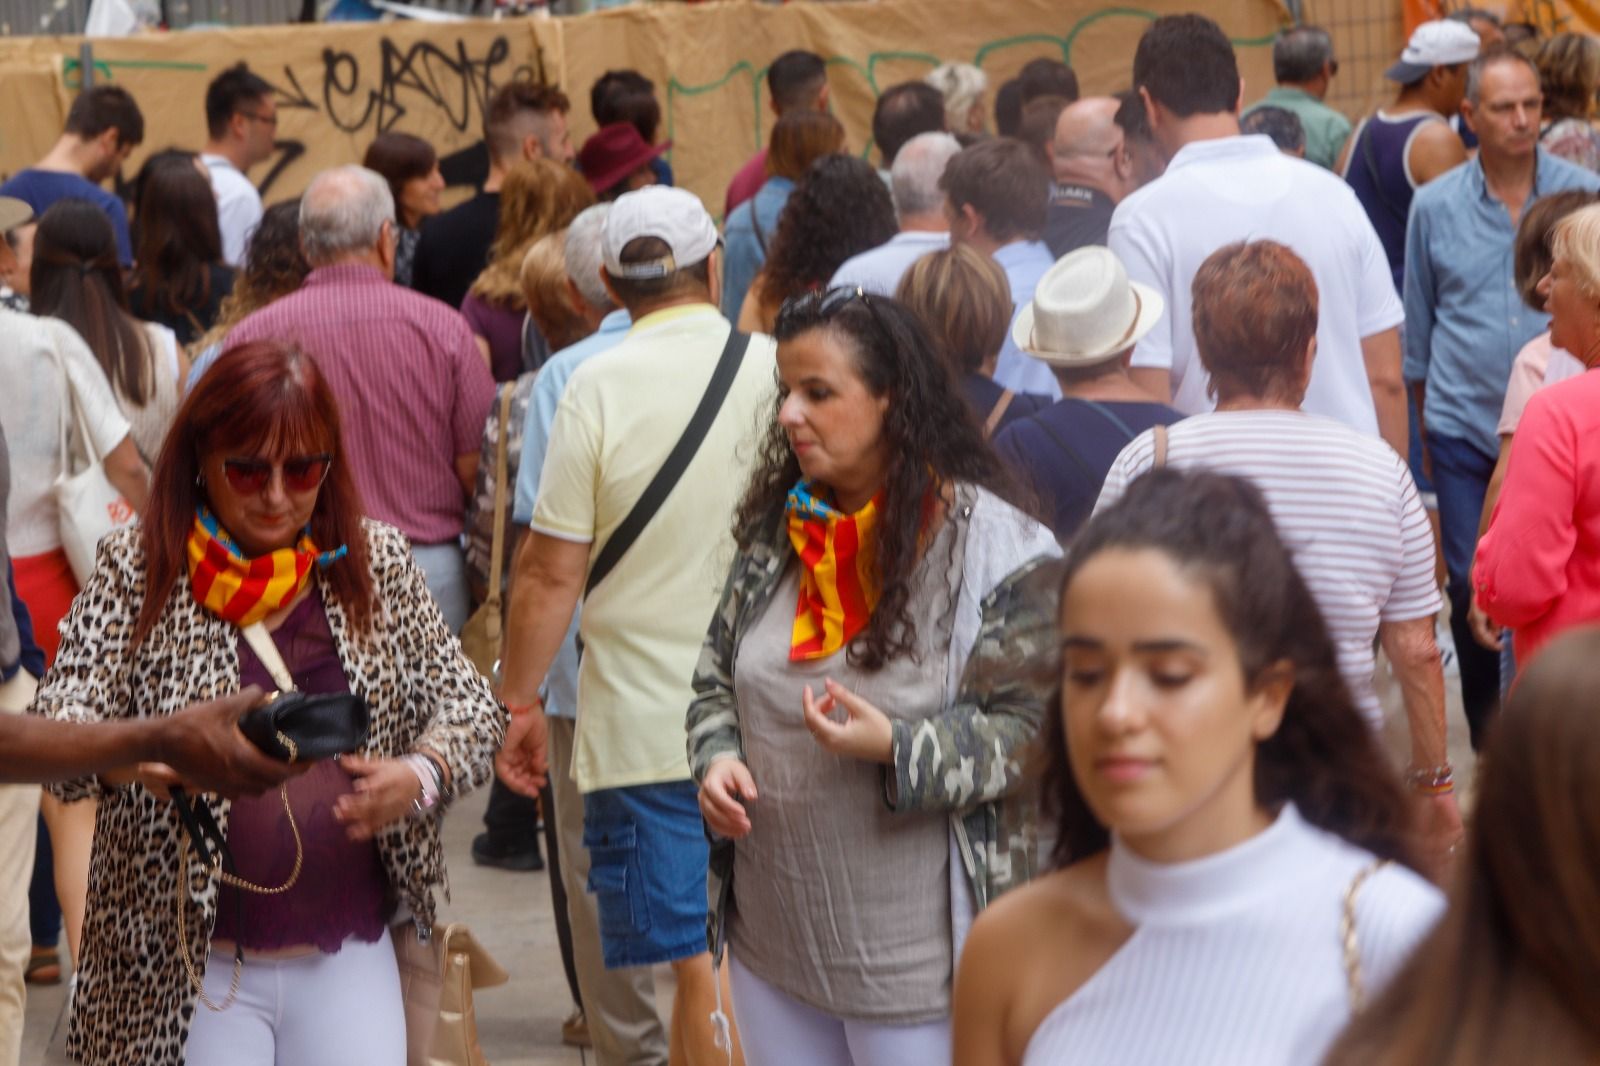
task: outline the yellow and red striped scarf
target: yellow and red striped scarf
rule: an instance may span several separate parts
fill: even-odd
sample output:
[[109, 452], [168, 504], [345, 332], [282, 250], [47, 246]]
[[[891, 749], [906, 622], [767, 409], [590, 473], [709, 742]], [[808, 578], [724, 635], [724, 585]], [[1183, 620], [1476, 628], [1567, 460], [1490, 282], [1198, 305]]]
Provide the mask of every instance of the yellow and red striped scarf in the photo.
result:
[[252, 559], [245, 556], [208, 508], [200, 507], [187, 542], [188, 569], [194, 598], [209, 611], [241, 627], [251, 625], [291, 601], [309, 583], [313, 566], [326, 567], [347, 553], [345, 545], [331, 552], [318, 552], [307, 532], [303, 532], [295, 546]]
[[824, 658], [844, 647], [866, 626], [879, 599], [876, 528], [882, 492], [856, 513], [845, 515], [811, 494], [807, 482], [801, 482], [788, 494], [786, 509], [790, 539], [801, 561], [800, 592], [792, 633], [790, 659], [796, 661]]

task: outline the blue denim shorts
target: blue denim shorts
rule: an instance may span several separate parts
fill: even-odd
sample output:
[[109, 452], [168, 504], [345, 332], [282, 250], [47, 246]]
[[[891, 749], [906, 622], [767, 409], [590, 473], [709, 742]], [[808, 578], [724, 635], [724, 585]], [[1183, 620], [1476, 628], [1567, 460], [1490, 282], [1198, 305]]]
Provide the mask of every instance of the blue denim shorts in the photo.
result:
[[648, 965], [689, 958], [707, 951], [707, 872], [709, 848], [697, 799], [698, 787], [691, 781], [601, 790], [584, 794], [584, 844], [591, 858], [587, 889], [596, 896], [604, 965], [609, 969]]

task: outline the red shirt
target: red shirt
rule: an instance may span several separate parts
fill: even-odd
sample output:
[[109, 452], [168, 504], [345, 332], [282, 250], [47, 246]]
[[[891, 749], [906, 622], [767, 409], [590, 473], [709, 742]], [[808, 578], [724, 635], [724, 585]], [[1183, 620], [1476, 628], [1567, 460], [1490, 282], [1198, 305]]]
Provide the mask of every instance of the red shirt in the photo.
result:
[[767, 177], [766, 166], [768, 152], [767, 148], [763, 148], [740, 169], [731, 180], [726, 194], [724, 214], [724, 219], [740, 204], [753, 198], [763, 185]]
[[478, 454], [481, 433], [496, 389], [463, 315], [438, 301], [392, 283], [376, 268], [362, 264], [341, 264], [312, 270], [301, 289], [246, 317], [226, 337], [229, 349], [254, 340], [275, 339], [296, 343], [314, 358], [338, 401], [346, 450], [367, 514], [398, 528], [417, 544], [435, 544], [453, 540], [463, 531], [466, 494], [453, 465], [457, 455]]
[[1531, 398], [1515, 434], [1504, 484], [1487, 529], [1477, 548], [1472, 577], [1478, 602], [1493, 621], [1512, 628], [1518, 664], [1528, 661], [1545, 642], [1567, 628], [1600, 618], [1600, 372], [1593, 370], [1541, 390]]

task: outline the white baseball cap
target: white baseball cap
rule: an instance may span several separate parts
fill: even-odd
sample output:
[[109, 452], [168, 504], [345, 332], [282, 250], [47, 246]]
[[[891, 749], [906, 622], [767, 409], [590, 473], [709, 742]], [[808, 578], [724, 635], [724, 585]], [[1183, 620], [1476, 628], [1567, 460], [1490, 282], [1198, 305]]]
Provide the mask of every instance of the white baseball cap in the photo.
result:
[[[719, 240], [715, 225], [698, 197], [682, 188], [654, 185], [620, 196], [613, 204], [601, 231], [602, 259], [607, 272], [615, 278], [646, 279], [664, 277], [705, 260], [716, 246]], [[645, 262], [624, 264], [620, 258], [622, 251], [632, 240], [652, 236], [666, 243], [671, 251], [665, 257]]]
[[1385, 73], [1386, 79], [1403, 84], [1410, 84], [1425, 76], [1434, 67], [1470, 62], [1478, 57], [1481, 43], [1477, 34], [1467, 23], [1451, 20], [1436, 20], [1423, 23], [1414, 31], [1398, 62], [1391, 66]]

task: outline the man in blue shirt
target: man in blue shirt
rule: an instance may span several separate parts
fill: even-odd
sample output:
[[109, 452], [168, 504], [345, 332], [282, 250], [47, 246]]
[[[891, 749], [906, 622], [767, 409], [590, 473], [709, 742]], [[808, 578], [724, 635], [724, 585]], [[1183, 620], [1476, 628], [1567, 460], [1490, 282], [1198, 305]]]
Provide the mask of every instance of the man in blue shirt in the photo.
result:
[[[573, 958], [589, 1035], [599, 1061], [662, 1064], [667, 1061], [667, 1040], [656, 1010], [654, 978], [648, 967], [607, 970], [602, 962], [596, 897], [586, 890], [590, 864], [583, 838], [583, 800], [569, 770], [576, 729], [579, 612], [575, 612], [563, 642], [548, 672], [542, 697], [549, 730], [550, 776], [559, 858], [573, 940]], [[610, 205], [600, 204], [583, 211], [569, 226], [565, 251], [569, 290], [575, 305], [595, 314], [608, 307], [594, 334], [554, 354], [537, 373], [528, 406], [514, 493], [513, 522], [521, 534], [531, 523], [552, 425], [566, 384], [578, 367], [616, 346], [629, 332], [632, 322], [627, 310], [615, 307], [600, 278], [600, 233]]]
[[1410, 214], [1406, 243], [1404, 375], [1416, 398], [1424, 455], [1436, 488], [1465, 710], [1476, 749], [1499, 696], [1498, 656], [1474, 641], [1467, 619], [1471, 593], [1469, 577], [1483, 503], [1499, 449], [1497, 427], [1512, 363], [1520, 348], [1547, 328], [1548, 315], [1532, 312], [1519, 300], [1513, 277], [1513, 242], [1524, 208], [1538, 197], [1570, 189], [1600, 190], [1600, 177], [1548, 154], [1538, 146], [1542, 100], [1538, 74], [1532, 63], [1516, 53], [1498, 52], [1480, 58], [1471, 68], [1463, 114], [1480, 141], [1480, 154], [1418, 190]]
[[39, 217], [59, 200], [73, 198], [86, 200], [103, 209], [113, 225], [120, 263], [125, 267], [132, 264], [132, 250], [126, 211], [120, 199], [100, 186], [115, 175], [132, 151], [143, 141], [144, 127], [142, 115], [132, 96], [118, 85], [105, 85], [82, 91], [70, 107], [64, 131], [53, 148], [37, 165], [20, 171], [0, 186], [0, 194], [25, 201]]

